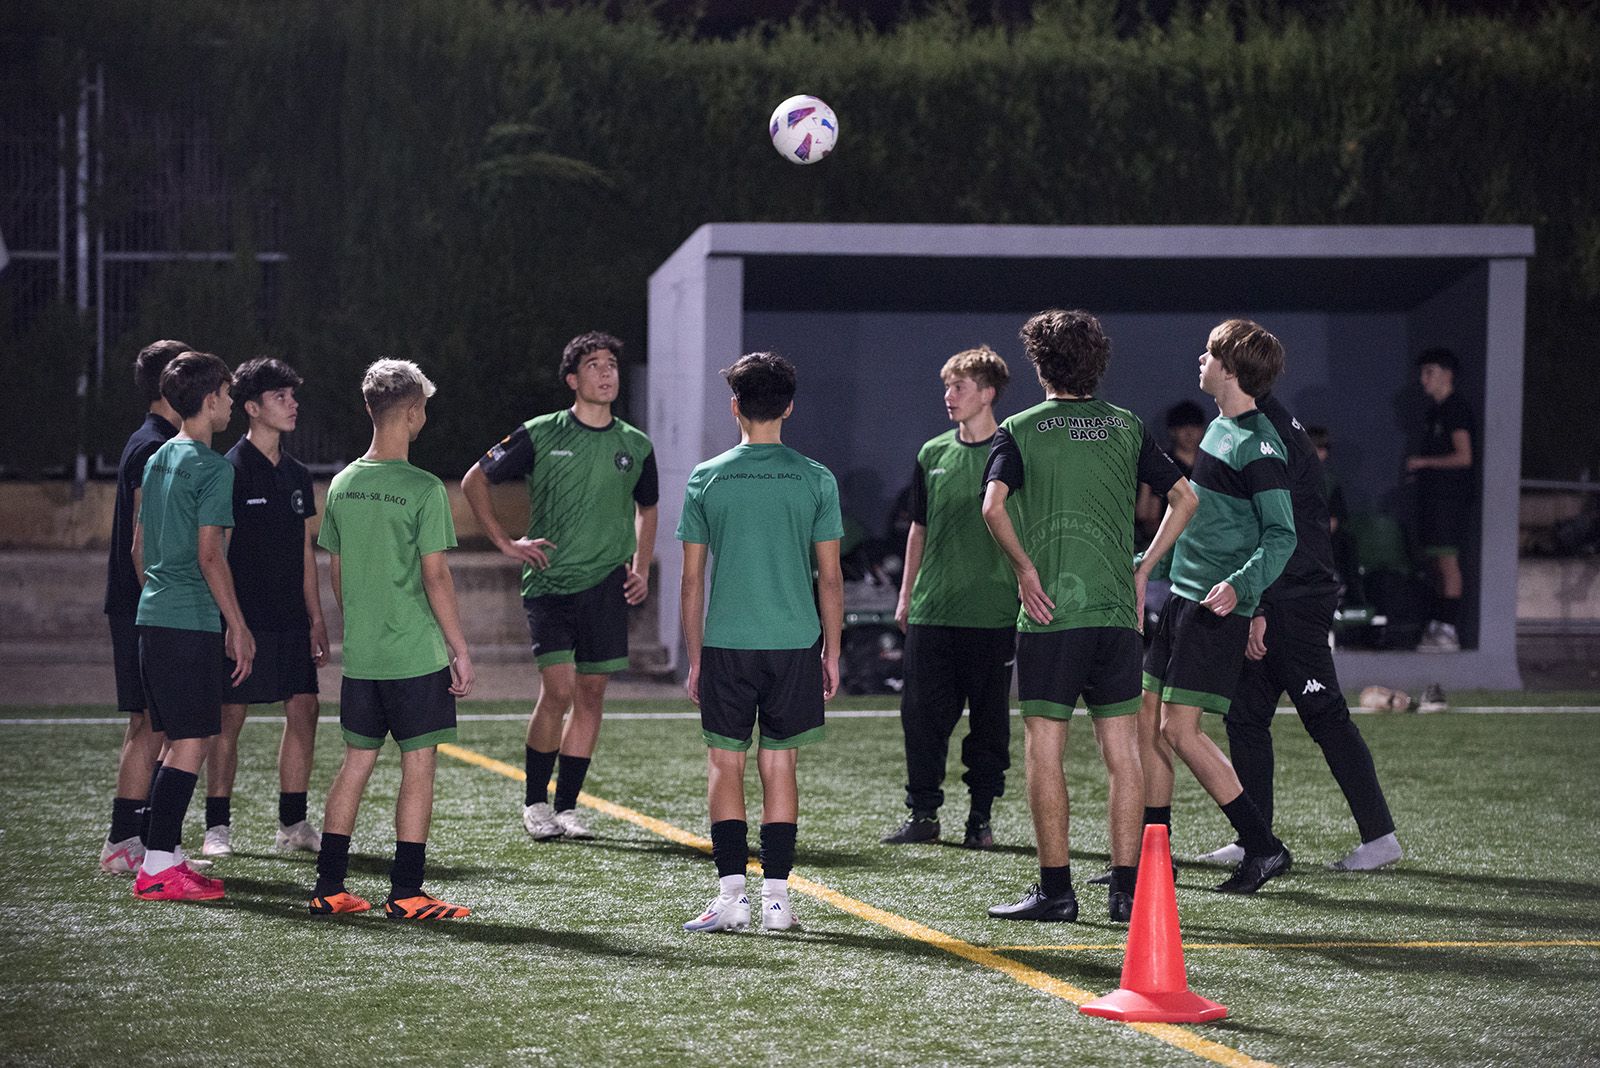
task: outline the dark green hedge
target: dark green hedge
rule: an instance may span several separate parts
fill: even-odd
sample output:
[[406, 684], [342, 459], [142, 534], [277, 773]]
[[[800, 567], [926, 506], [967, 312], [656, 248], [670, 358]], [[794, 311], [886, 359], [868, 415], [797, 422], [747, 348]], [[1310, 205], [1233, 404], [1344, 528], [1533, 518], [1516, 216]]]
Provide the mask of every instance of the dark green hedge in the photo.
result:
[[[413, 356], [438, 375], [442, 390], [419, 459], [445, 472], [461, 468], [504, 426], [565, 400], [552, 371], [562, 341], [588, 327], [612, 329], [643, 350], [647, 274], [699, 224], [717, 219], [1041, 223], [1533, 223], [1540, 247], [1531, 275], [1525, 473], [1567, 477], [1600, 461], [1600, 387], [1592, 345], [1600, 329], [1600, 28], [1593, 16], [1560, 6], [1517, 21], [1421, 12], [1411, 4], [1363, 0], [1309, 24], [1292, 17], [1183, 17], [1131, 39], [1113, 34], [1106, 2], [1065, 2], [1024, 29], [974, 28], [955, 16], [925, 17], [880, 36], [840, 24], [776, 26], [730, 42], [678, 36], [647, 17], [611, 22], [592, 12], [554, 13], [492, 0], [71, 0], [27, 0], [5, 17], [14, 33], [58, 35], [57, 63], [103, 60], [118, 94], [156, 106], [198, 96], [226, 141], [226, 161], [237, 186], [273, 194], [283, 206], [291, 261], [269, 322], [257, 329], [254, 267], [194, 297], [193, 269], [167, 272], [148, 293], [141, 327], [118, 343], [120, 363], [150, 334], [178, 335], [239, 358], [254, 349], [284, 353], [313, 377], [319, 418], [361, 431], [352, 385], [358, 367], [380, 353]], [[763, 123], [772, 104], [795, 90], [822, 94], [842, 116], [843, 148], [820, 168], [788, 166], [767, 145]], [[72, 85], [71, 72], [40, 71], [38, 83]]]

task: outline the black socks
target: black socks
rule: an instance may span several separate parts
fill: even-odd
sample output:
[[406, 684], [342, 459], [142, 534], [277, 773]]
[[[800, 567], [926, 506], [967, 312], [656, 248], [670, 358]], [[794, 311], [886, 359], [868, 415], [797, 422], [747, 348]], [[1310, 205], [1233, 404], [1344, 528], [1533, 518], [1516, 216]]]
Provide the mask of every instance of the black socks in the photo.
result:
[[156, 784], [164, 765], [158, 760], [154, 765], [149, 786], [146, 795], [147, 799], [142, 814], [140, 836], [147, 848], [149, 847], [149, 838], [151, 811], [152, 810]]
[[1144, 817], [1143, 821], [1144, 825], [1157, 824], [1168, 827], [1170, 832], [1171, 822], [1171, 805], [1165, 806], [1146, 806], [1144, 810]]
[[792, 870], [797, 832], [797, 823], [762, 823], [760, 830], [761, 848], [761, 859], [765, 879], [776, 880], [787, 880]]
[[207, 830], [215, 826], [231, 824], [231, 797], [216, 797], [208, 796], [205, 803], [206, 821]]
[[1070, 863], [1059, 867], [1040, 867], [1040, 888], [1045, 897], [1050, 898], [1058, 897], [1072, 891], [1070, 867]]
[[589, 757], [579, 757], [564, 753], [559, 756], [559, 768], [556, 791], [553, 806], [558, 813], [575, 808], [578, 796], [582, 789], [591, 761]]
[[525, 805], [548, 802], [548, 784], [555, 766], [557, 751], [542, 752], [525, 746], [525, 768], [526, 774]]
[[1110, 893], [1125, 893], [1131, 896], [1135, 890], [1138, 867], [1134, 866], [1112, 866], [1111, 871]]
[[146, 841], [147, 849], [163, 852], [173, 852], [181, 841], [181, 828], [197, 782], [197, 774], [162, 766], [153, 788], [150, 801], [150, 826]]
[[278, 806], [278, 817], [280, 825], [284, 827], [290, 827], [305, 820], [307, 816], [307, 792], [292, 793], [280, 792]]
[[748, 859], [747, 822], [743, 820], [722, 820], [711, 824], [712, 851], [719, 878], [744, 874]]
[[128, 838], [141, 835], [143, 824], [143, 811], [147, 805], [147, 801], [129, 798], [115, 797], [113, 803], [112, 819], [107, 841], [120, 842]]
[[317, 879], [314, 896], [324, 897], [344, 891], [348, 868], [348, 857], [351, 840], [350, 836], [325, 832], [321, 836], [321, 846], [317, 859]]
[[398, 900], [420, 894], [424, 876], [426, 843], [397, 841], [395, 855], [391, 868], [391, 899]]
[[1268, 855], [1276, 853], [1281, 847], [1281, 843], [1273, 834], [1270, 828], [1247, 793], [1243, 792], [1232, 801], [1220, 807], [1236, 831], [1239, 842], [1249, 854]]

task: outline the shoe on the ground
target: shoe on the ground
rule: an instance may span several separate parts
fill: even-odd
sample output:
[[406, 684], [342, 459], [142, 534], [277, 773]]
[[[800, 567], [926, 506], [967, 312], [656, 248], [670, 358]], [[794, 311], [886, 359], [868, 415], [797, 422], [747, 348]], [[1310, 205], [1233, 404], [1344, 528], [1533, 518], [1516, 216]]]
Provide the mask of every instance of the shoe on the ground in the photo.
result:
[[469, 917], [471, 911], [468, 907], [447, 902], [423, 893], [400, 899], [389, 897], [385, 902], [385, 912], [390, 920], [437, 920]]
[[1403, 858], [1403, 851], [1394, 832], [1361, 844], [1349, 854], [1340, 860], [1328, 864], [1329, 869], [1337, 871], [1365, 871], [1374, 870], [1397, 862]]
[[523, 813], [523, 824], [528, 834], [536, 841], [543, 841], [561, 837], [563, 830], [552, 807], [546, 801], [525, 806]]
[[575, 808], [555, 812], [555, 819], [561, 830], [563, 837], [570, 839], [592, 839], [594, 836]]
[[1111, 922], [1120, 923], [1127, 923], [1131, 921], [1133, 905], [1133, 894], [1112, 890], [1108, 898], [1108, 914]]
[[1011, 904], [991, 906], [988, 910], [989, 917], [1012, 920], [1031, 920], [1045, 922], [1075, 922], [1078, 914], [1078, 903], [1074, 891], [1069, 888], [1065, 893], [1054, 897], [1045, 896], [1039, 884], [1034, 883], [1019, 900]]
[[206, 828], [202, 845], [202, 856], [218, 858], [231, 856], [233, 852], [231, 844], [231, 826], [227, 824], [221, 824]]
[[145, 848], [140, 838], [136, 835], [114, 843], [108, 840], [103, 845], [100, 857], [100, 871], [107, 874], [124, 875], [133, 875], [139, 870], [145, 855]]
[[1236, 865], [1245, 858], [1245, 850], [1240, 843], [1234, 841], [1207, 853], [1201, 854], [1195, 858], [1196, 862], [1231, 866]]
[[306, 820], [302, 820], [290, 826], [279, 825], [275, 838], [275, 849], [279, 851], [302, 851], [314, 853], [320, 853], [321, 836], [317, 829]]
[[989, 851], [995, 849], [995, 841], [991, 823], [985, 819], [975, 820], [969, 819], [962, 844], [963, 848], [982, 851]]
[[1449, 706], [1441, 684], [1433, 683], [1426, 688], [1416, 710], [1419, 713], [1441, 713], [1447, 711]]
[[346, 891], [341, 891], [323, 896], [312, 896], [309, 901], [309, 912], [318, 915], [327, 915], [366, 912], [371, 907], [369, 902]]
[[180, 844], [174, 851], [179, 863], [183, 864], [198, 873], [210, 868], [215, 864], [213, 860], [189, 857]]
[[937, 841], [941, 832], [941, 826], [938, 817], [913, 813], [909, 816], [894, 830], [880, 837], [881, 844], [908, 844]]
[[710, 901], [703, 912], [695, 919], [685, 923], [682, 928], [687, 932], [699, 933], [742, 930], [750, 925], [750, 902], [747, 894], [741, 893], [736, 897], [719, 894]]
[[223, 881], [200, 875], [181, 861], [159, 873], [148, 874], [141, 871], [136, 874], [132, 890], [133, 896], [146, 900], [164, 900], [187, 901], [216, 900], [224, 896]]
[[801, 926], [791, 907], [788, 898], [764, 894], [762, 899], [761, 916], [761, 925], [763, 930], [768, 932], [789, 930], [800, 931]]
[[1292, 863], [1292, 857], [1287, 847], [1281, 845], [1276, 853], [1260, 855], [1247, 853], [1231, 877], [1215, 888], [1218, 892], [1236, 894], [1253, 894], [1268, 881], [1289, 871]]

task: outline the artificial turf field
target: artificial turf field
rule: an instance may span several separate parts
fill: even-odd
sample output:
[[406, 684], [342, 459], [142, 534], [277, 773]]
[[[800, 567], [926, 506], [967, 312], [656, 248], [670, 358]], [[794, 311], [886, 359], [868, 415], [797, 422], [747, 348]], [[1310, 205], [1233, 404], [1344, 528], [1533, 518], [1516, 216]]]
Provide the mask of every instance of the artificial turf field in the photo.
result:
[[[42, 709], [0, 708], [0, 852], [9, 873], [8, 921], [0, 935], [0, 1062], [11, 1064], [715, 1064], [740, 1063], [1029, 1065], [1600, 1064], [1600, 791], [1595, 784], [1600, 715], [1571, 712], [1362, 717], [1408, 856], [1395, 871], [1339, 875], [1321, 867], [1355, 843], [1353, 824], [1317, 751], [1291, 717], [1279, 717], [1277, 830], [1296, 853], [1295, 870], [1250, 899], [1212, 894], [1224, 870], [1185, 864], [1177, 885], [1191, 987], [1231, 1008], [1216, 1025], [1136, 1029], [1078, 1014], [1073, 999], [1117, 986], [1125, 928], [1105, 921], [1105, 891], [1083, 883], [1105, 863], [1104, 782], [1087, 720], [1076, 719], [1067, 767], [1074, 808], [1074, 877], [1084, 909], [1077, 925], [991, 922], [984, 906], [1014, 897], [1036, 876], [1021, 773], [1021, 722], [1014, 719], [1012, 791], [996, 805], [997, 852], [876, 844], [901, 813], [901, 739], [895, 718], [834, 718], [826, 742], [802, 754], [796, 934], [685, 935], [680, 928], [715, 891], [710, 859], [683, 839], [706, 834], [703, 755], [696, 722], [682, 718], [616, 718], [606, 724], [587, 792], [626, 811], [590, 812], [594, 843], [530, 843], [520, 828], [521, 785], [493, 769], [441, 753], [427, 886], [476, 910], [467, 921], [405, 926], [373, 914], [313, 920], [303, 910], [314, 858], [273, 854], [278, 724], [263, 719], [245, 727], [234, 807], [235, 854], [210, 872], [227, 879], [227, 898], [203, 905], [135, 902], [126, 880], [94, 873], [107, 819], [119, 726], [61, 720], [110, 716], [108, 708]], [[377, 901], [385, 891], [399, 763], [391, 746], [374, 777], [355, 837], [350, 888]], [[465, 703], [462, 714], [513, 714], [514, 720], [462, 722], [460, 751], [521, 765], [524, 705]], [[1180, 770], [1173, 842], [1181, 860], [1227, 839], [1224, 817]], [[325, 705], [312, 793], [314, 821], [340, 753], [335, 706]], [[945, 834], [959, 836], [965, 805], [953, 766]], [[615, 712], [688, 712], [689, 706], [616, 702]], [[198, 797], [185, 836], [193, 850], [201, 839]], [[752, 841], [759, 790], [751, 767]]]

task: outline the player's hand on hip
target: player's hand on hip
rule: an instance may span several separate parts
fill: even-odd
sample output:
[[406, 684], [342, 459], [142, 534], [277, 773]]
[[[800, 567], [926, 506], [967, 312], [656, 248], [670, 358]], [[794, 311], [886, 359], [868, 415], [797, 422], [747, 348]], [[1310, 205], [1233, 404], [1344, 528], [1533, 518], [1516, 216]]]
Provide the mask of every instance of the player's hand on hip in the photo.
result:
[[251, 674], [256, 647], [253, 635], [246, 626], [238, 629], [229, 629], [225, 639], [225, 649], [230, 659], [234, 661], [234, 669], [231, 675], [232, 684], [237, 686], [243, 683]]
[[522, 537], [509, 542], [500, 548], [503, 554], [522, 563], [530, 565], [536, 569], [543, 570], [549, 567], [549, 553], [557, 548], [556, 544], [544, 538], [532, 538]]
[[475, 683], [475, 670], [469, 654], [464, 651], [453, 655], [449, 665], [452, 683], [448, 692], [457, 697], [465, 697], [469, 695]]
[[1251, 621], [1246, 650], [1247, 658], [1251, 660], [1262, 660], [1265, 656], [1268, 649], [1265, 642], [1266, 624], [1266, 616], [1256, 616]]
[[1218, 616], [1225, 616], [1231, 613], [1238, 604], [1238, 598], [1235, 590], [1228, 582], [1224, 581], [1216, 584], [1201, 603], [1205, 607]]
[[837, 693], [839, 686], [839, 657], [822, 656], [823, 684], [823, 697], [825, 701], [830, 700]]
[[638, 605], [644, 601], [648, 594], [648, 576], [629, 567], [626, 572], [623, 589], [625, 601], [630, 606]]
[[327, 663], [329, 656], [329, 641], [325, 622], [316, 622], [311, 629], [311, 659], [316, 667], [322, 667]]
[[699, 685], [700, 668], [698, 662], [689, 664], [685, 688], [689, 698], [697, 707], [700, 703]]
[[1052, 620], [1055, 606], [1053, 601], [1045, 592], [1036, 570], [1030, 569], [1019, 576], [1018, 582], [1020, 598], [1029, 617], [1041, 625], [1048, 625]]

